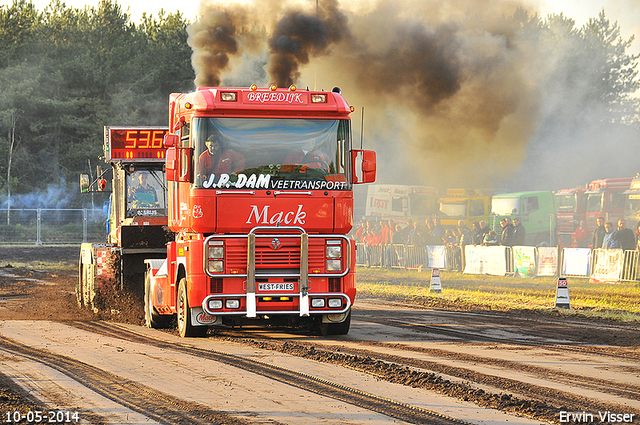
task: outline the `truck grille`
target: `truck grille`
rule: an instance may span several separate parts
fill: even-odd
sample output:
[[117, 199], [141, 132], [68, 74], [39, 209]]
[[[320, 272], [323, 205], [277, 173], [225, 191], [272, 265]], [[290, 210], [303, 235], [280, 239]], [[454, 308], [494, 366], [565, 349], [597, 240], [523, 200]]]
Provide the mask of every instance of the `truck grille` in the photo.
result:
[[[281, 245], [275, 250], [271, 245], [271, 239], [257, 239], [256, 244], [256, 254], [255, 252], [256, 269], [269, 269], [300, 268], [300, 238], [279, 238]], [[243, 241], [245, 243], [237, 244], [228, 244], [226, 247], [226, 255], [227, 267], [245, 269], [247, 265], [247, 242]], [[309, 245], [309, 270], [319, 270], [324, 271], [325, 265], [325, 249], [323, 240], [310, 240]]]

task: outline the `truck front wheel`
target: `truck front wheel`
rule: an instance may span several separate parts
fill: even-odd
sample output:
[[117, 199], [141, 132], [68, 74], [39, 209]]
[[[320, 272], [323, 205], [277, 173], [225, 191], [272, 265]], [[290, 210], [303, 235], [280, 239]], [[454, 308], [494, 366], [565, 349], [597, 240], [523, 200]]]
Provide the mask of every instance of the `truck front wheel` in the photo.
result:
[[335, 335], [344, 335], [348, 334], [350, 328], [351, 316], [351, 310], [343, 322], [339, 323], [324, 323], [320, 322], [319, 327], [319, 331], [320, 335], [324, 336]]
[[178, 287], [177, 306], [177, 326], [180, 337], [195, 337], [202, 336], [207, 332], [207, 327], [201, 326], [193, 326], [191, 319], [190, 308], [188, 304], [187, 289], [187, 282], [186, 278], [182, 278], [179, 283]]

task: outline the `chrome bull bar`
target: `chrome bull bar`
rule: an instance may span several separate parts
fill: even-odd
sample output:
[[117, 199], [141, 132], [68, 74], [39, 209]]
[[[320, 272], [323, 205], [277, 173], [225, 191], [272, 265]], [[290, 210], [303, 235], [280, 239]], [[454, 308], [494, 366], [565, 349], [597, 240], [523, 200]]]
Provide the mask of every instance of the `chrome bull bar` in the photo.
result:
[[[340, 239], [346, 241], [346, 265], [341, 273], [320, 273], [314, 274], [314, 278], [341, 278], [349, 274], [351, 267], [351, 252], [350, 239], [344, 235], [327, 234], [309, 235], [304, 228], [297, 226], [256, 226], [246, 235], [211, 235], [204, 240], [204, 253], [210, 240], [247, 238], [247, 274], [220, 274], [208, 272], [206, 255], [202, 256], [204, 263], [203, 267], [207, 276], [217, 278], [246, 278], [246, 294], [213, 294], [205, 298], [202, 304], [204, 311], [211, 315], [232, 314], [239, 314], [243, 312], [218, 312], [210, 310], [207, 304], [210, 299], [242, 298], [246, 296], [246, 317], [255, 318], [259, 314], [281, 314], [294, 313], [290, 311], [257, 311], [256, 278], [299, 278], [299, 290], [298, 295], [300, 299], [299, 316], [304, 317], [310, 316], [309, 287], [309, 238]], [[299, 273], [261, 273], [256, 271], [256, 238], [288, 238], [295, 237], [296, 233], [281, 233], [282, 231], [299, 232], [300, 240], [300, 268]], [[347, 307], [342, 309], [329, 311], [325, 310], [316, 312], [316, 314], [339, 314], [348, 311], [351, 304], [348, 295], [341, 293], [333, 294], [313, 294], [319, 296], [332, 296], [345, 298]], [[277, 233], [259, 233], [264, 231], [280, 231]], [[292, 296], [291, 292], [280, 295], [283, 296]], [[269, 292], [267, 296], [280, 296]]]

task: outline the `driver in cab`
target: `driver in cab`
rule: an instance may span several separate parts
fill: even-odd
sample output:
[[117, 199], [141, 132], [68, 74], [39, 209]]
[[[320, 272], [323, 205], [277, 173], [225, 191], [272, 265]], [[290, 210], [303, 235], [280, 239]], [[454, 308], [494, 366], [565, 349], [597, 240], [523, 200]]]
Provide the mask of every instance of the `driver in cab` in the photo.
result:
[[323, 170], [327, 172], [329, 171], [329, 164], [326, 155], [320, 150], [316, 148], [311, 147], [307, 148], [297, 148], [288, 153], [283, 165], [294, 167], [298, 172], [303, 173], [310, 168]]
[[140, 172], [138, 175], [138, 184], [130, 189], [130, 197], [132, 200], [133, 208], [153, 208], [159, 206], [156, 190], [148, 183], [149, 174], [146, 172]]
[[220, 135], [213, 134], [209, 136], [205, 142], [206, 150], [199, 156], [198, 163], [199, 174], [206, 178], [211, 174], [228, 174], [240, 172], [245, 168], [245, 159], [243, 155], [229, 148], [223, 147]]

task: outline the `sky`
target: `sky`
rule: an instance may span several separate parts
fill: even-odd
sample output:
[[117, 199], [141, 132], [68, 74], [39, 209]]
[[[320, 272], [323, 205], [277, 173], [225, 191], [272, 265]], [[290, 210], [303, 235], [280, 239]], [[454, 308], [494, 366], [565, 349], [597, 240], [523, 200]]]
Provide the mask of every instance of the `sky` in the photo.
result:
[[[523, 0], [523, 3], [531, 5], [532, 10], [537, 12], [539, 16], [545, 17], [549, 14], [557, 14], [562, 13], [566, 16], [575, 20], [577, 28], [581, 26], [604, 9], [607, 16], [611, 21], [617, 21], [621, 27], [622, 37], [627, 39], [634, 34], [636, 39], [628, 53], [640, 54], [640, 1], [636, 0]], [[177, 2], [173, 0], [155, 0], [151, 2], [136, 0], [118, 0], [119, 4], [126, 10], [128, 8], [134, 20], [139, 20], [143, 12], [155, 15], [162, 9], [169, 13], [178, 10], [192, 22], [197, 16], [200, 0], [184, 0]], [[99, 0], [63, 0], [66, 5], [81, 8], [87, 5], [92, 6], [97, 5]], [[40, 11], [49, 4], [49, 0], [31, 0]], [[0, 0], [0, 4], [11, 4], [13, 0]], [[240, 4], [251, 0], [240, 0]]]

